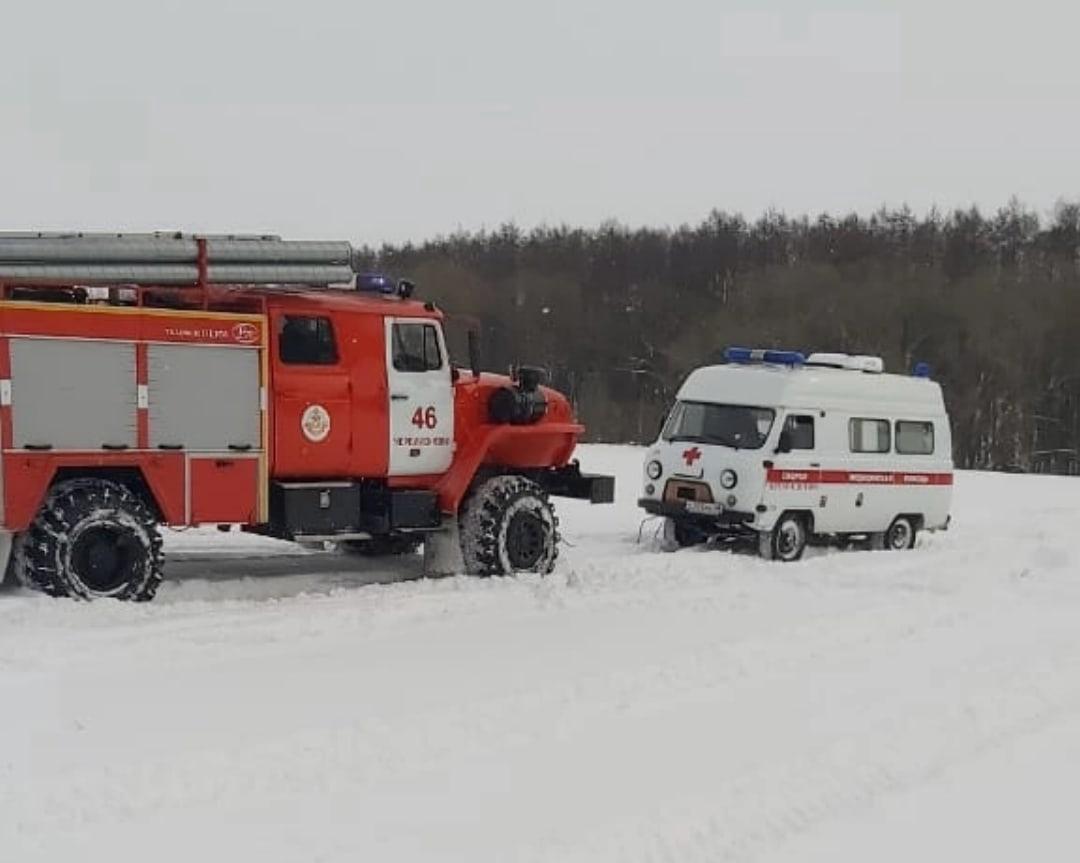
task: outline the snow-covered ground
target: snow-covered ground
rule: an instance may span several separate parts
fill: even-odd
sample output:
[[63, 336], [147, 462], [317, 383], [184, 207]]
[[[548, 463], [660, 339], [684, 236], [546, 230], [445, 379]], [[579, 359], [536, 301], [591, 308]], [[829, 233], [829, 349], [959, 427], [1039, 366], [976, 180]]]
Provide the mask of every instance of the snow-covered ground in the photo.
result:
[[567, 545], [551, 578], [417, 580], [420, 558], [387, 565], [299, 551], [287, 544], [204, 531], [170, 536], [170, 578], [153, 605], [77, 604], [9, 591], [0, 596], [0, 854], [3, 861], [470, 861], [762, 861], [1075, 860], [1080, 847], [1070, 808], [1080, 787], [1080, 479], [960, 474], [950, 533], [925, 537], [913, 553], [827, 552], [788, 566], [718, 551], [657, 552], [647, 530], [637, 544], [639, 449], [593, 446], [582, 450], [585, 467], [619, 474], [619, 501], [614, 508], [559, 502]]

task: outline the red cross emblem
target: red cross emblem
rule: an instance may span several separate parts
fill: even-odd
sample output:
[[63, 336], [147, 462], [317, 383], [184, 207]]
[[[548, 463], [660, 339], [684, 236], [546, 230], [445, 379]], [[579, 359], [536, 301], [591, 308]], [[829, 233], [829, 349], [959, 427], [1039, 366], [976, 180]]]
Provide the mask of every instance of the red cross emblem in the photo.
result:
[[702, 453], [698, 447], [695, 446], [684, 451], [682, 455], [688, 467], [692, 468], [695, 461], [701, 457]]

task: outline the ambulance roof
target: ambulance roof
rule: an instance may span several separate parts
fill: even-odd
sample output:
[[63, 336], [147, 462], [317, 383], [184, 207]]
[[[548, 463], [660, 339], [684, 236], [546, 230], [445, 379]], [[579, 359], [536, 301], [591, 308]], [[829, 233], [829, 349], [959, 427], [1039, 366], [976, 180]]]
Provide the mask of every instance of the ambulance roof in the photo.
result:
[[940, 384], [926, 378], [816, 366], [793, 366], [733, 363], [698, 368], [689, 375], [677, 393], [680, 400], [779, 408], [817, 410], [841, 410], [855, 414], [878, 411], [894, 415], [907, 414], [914, 418], [946, 415]]

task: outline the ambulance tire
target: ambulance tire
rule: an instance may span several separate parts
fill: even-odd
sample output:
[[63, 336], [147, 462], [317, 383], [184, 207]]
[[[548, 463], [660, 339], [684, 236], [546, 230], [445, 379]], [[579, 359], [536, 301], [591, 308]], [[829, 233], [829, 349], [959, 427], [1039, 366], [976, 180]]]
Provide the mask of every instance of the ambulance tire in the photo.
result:
[[797, 513], [784, 513], [778, 520], [771, 531], [759, 532], [759, 555], [765, 559], [786, 562], [794, 562], [801, 558], [808, 542], [809, 534], [805, 517]]
[[147, 601], [153, 598], [163, 576], [162, 542], [154, 514], [141, 497], [122, 484], [104, 479], [84, 478], [60, 482], [51, 489], [41, 509], [28, 529], [17, 537], [13, 551], [15, 575], [22, 585], [56, 597], [69, 596], [85, 600], [108, 598], [130, 601]]
[[402, 556], [417, 553], [422, 543], [422, 539], [409, 535], [396, 535], [394, 536], [379, 536], [364, 540], [346, 540], [338, 543], [340, 549], [351, 555], [370, 557]]
[[483, 481], [472, 490], [464, 503], [459, 519], [460, 542], [466, 570], [469, 574], [483, 576], [509, 575], [520, 572], [547, 574], [553, 570], [558, 552], [558, 520], [544, 490], [534, 481], [519, 475], [499, 475]]
[[896, 551], [913, 549], [917, 538], [918, 526], [917, 520], [909, 516], [902, 515], [896, 517], [885, 532], [874, 535], [874, 547], [879, 549]]

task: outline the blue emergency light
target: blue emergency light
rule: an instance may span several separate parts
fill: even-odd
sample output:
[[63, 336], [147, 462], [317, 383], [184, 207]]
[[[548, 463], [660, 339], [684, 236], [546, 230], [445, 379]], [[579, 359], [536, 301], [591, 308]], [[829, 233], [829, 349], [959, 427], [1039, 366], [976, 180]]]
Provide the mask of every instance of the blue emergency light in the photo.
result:
[[392, 279], [382, 274], [376, 273], [363, 273], [356, 276], [356, 290], [366, 292], [386, 294], [394, 294], [397, 290], [397, 285]]
[[724, 357], [727, 362], [744, 364], [757, 363], [763, 363], [792, 366], [802, 365], [807, 361], [803, 353], [797, 351], [765, 349], [753, 349], [738, 347], [727, 347], [724, 352]]
[[914, 377], [921, 378], [931, 378], [931, 366], [925, 362], [919, 362], [915, 364], [912, 373]]

